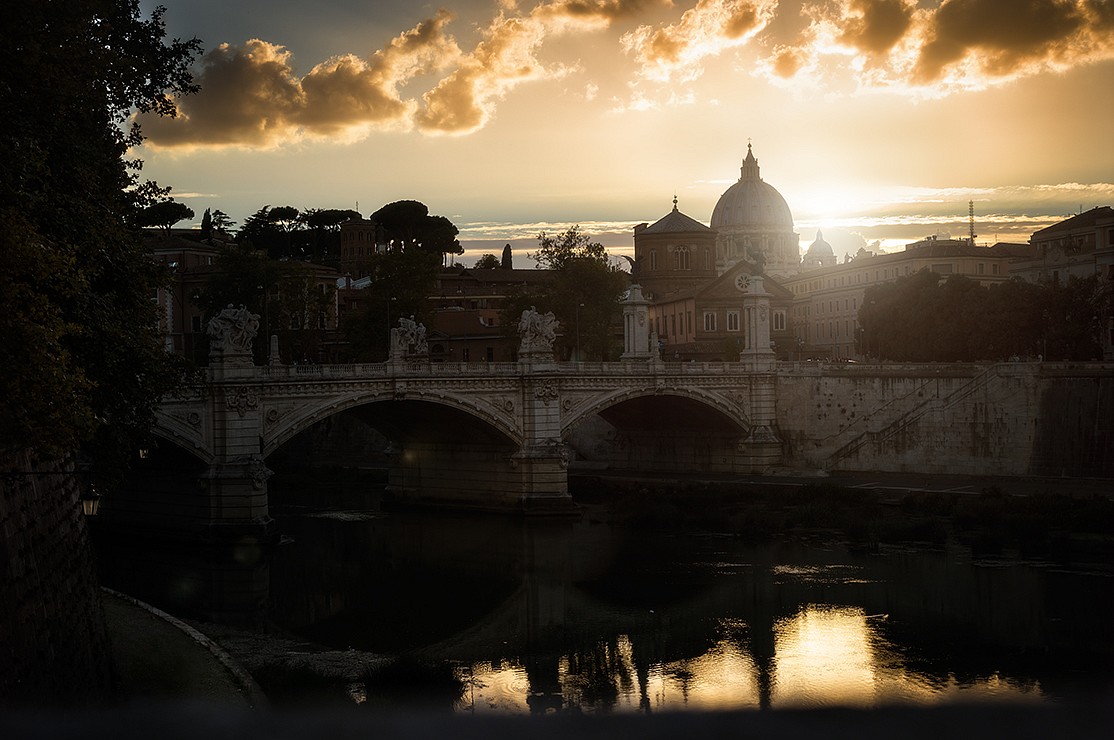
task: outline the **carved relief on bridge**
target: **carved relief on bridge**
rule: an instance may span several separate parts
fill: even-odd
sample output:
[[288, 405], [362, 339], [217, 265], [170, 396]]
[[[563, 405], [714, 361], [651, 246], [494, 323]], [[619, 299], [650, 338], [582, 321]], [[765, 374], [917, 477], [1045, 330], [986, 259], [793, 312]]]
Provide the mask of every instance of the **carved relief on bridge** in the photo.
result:
[[557, 383], [551, 379], [547, 379], [534, 390], [534, 397], [541, 401], [544, 405], [548, 406], [553, 401], [557, 400], [560, 394], [558, 390]]
[[259, 395], [255, 389], [244, 387], [240, 387], [233, 393], [226, 395], [225, 400], [226, 408], [231, 411], [235, 410], [242, 419], [248, 412], [259, 408]]

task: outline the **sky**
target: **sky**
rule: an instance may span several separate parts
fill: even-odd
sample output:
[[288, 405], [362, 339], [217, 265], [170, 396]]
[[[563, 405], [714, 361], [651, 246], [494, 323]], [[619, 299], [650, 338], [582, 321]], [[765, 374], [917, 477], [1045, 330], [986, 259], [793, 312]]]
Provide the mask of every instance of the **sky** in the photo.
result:
[[760, 163], [762, 178], [786, 197], [804, 250], [821, 230], [839, 257], [866, 247], [891, 252], [928, 235], [966, 237], [972, 200], [977, 243], [1026, 242], [1034, 231], [1094, 206], [1114, 205], [1114, 0], [445, 0], [439, 4], [402, 0], [236, 0], [140, 0], [144, 13], [164, 4], [168, 38], [200, 38], [204, 51], [193, 71], [202, 91], [181, 100], [176, 119], [142, 117], [144, 173], [197, 213], [218, 208], [240, 223], [263, 205], [355, 209], [366, 216], [393, 200], [417, 199], [458, 226], [466, 264], [511, 242], [517, 256], [535, 247], [538, 232], [559, 233], [575, 223], [616, 254], [633, 252], [633, 225], [657, 221], [674, 206], [707, 225], [718, 197], [737, 180], [749, 143]]

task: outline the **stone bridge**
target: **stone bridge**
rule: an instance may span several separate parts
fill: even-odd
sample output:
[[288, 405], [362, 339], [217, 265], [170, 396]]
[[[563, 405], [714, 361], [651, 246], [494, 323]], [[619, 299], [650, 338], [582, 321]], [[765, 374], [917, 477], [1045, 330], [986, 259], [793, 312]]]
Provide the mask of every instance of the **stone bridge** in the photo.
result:
[[774, 376], [741, 362], [692, 364], [631, 361], [608, 363], [523, 362], [490, 364], [393, 362], [379, 364], [275, 366], [213, 368], [202, 393], [166, 400], [159, 411], [157, 434], [187, 450], [207, 466], [206, 479], [214, 519], [254, 520], [266, 517], [267, 458], [287, 442], [319, 422], [342, 412], [354, 413], [391, 440], [390, 484], [396, 495], [426, 501], [484, 508], [546, 510], [568, 504], [567, 467], [578, 454], [570, 443], [579, 428], [591, 440], [593, 424], [606, 428], [612, 439], [608, 448], [622, 450], [623, 464], [637, 468], [742, 473], [758, 472], [780, 462], [781, 446], [771, 429], [774, 418]]
[[[174, 492], [162, 484], [120, 500], [111, 515], [120, 523], [170, 531], [203, 529], [215, 539], [265, 532], [269, 521], [267, 458], [303, 432], [336, 416], [355, 417], [388, 439], [388, 480], [394, 495], [403, 500], [462, 508], [547, 512], [569, 507], [568, 466], [586, 463], [642, 473], [704, 473], [739, 476], [777, 471], [819, 475], [842, 470], [992, 476], [1114, 477], [1114, 363], [1034, 363], [835, 365], [776, 363], [769, 346], [765, 312], [748, 311], [747, 343], [736, 363], [662, 363], [645, 318], [645, 302], [636, 294], [625, 303], [625, 351], [620, 362], [559, 363], [552, 360], [552, 316], [524, 315], [518, 363], [432, 363], [419, 350], [425, 342], [420, 324], [395, 328], [389, 362], [347, 365], [252, 365], [250, 350], [251, 314], [228, 312], [223, 339], [216, 341], [205, 383], [192, 394], [163, 400], [155, 433], [196, 457], [201, 481]], [[766, 295], [748, 295], [760, 309]]]
[[[178, 498], [172, 518], [233, 531], [262, 527], [268, 520], [266, 459], [287, 442], [322, 421], [339, 414], [354, 414], [390, 440], [389, 483], [395, 496], [416, 501], [485, 509], [547, 511], [571, 506], [567, 480], [568, 464], [578, 457], [577, 444], [607, 448], [608, 463], [633, 469], [735, 473], [759, 472], [781, 462], [781, 445], [775, 434], [775, 362], [769, 343], [767, 296], [760, 285], [751, 295], [749, 336], [755, 338], [734, 363], [662, 363], [646, 315], [646, 304], [636, 286], [624, 303], [625, 350], [619, 363], [556, 363], [553, 359], [554, 316], [526, 310], [521, 321], [518, 363], [430, 363], [423, 328], [404, 318], [392, 332], [390, 361], [377, 364], [331, 365], [253, 365], [250, 346], [259, 319], [243, 309], [228, 308], [209, 325], [213, 348], [205, 383], [192, 394], [163, 400], [155, 433], [193, 454], [204, 466], [200, 491]], [[142, 501], [131, 510], [139, 515]]]

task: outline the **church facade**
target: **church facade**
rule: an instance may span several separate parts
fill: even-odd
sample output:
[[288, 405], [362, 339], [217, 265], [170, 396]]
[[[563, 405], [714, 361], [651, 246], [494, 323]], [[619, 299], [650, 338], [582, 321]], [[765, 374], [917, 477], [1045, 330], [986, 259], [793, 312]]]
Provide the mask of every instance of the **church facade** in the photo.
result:
[[651, 225], [643, 223], [635, 227], [635, 278], [649, 302], [649, 317], [664, 359], [705, 361], [738, 360], [740, 350], [751, 349], [753, 318], [749, 316], [743, 298], [750, 290], [761, 290], [770, 295], [770, 340], [777, 355], [788, 357], [795, 343], [788, 321], [793, 296], [779, 281], [800, 270], [799, 241], [787, 203], [777, 190], [761, 179], [758, 161], [749, 145], [738, 180], [725, 191], [714, 208], [710, 227], [680, 211], [675, 197], [672, 211]]

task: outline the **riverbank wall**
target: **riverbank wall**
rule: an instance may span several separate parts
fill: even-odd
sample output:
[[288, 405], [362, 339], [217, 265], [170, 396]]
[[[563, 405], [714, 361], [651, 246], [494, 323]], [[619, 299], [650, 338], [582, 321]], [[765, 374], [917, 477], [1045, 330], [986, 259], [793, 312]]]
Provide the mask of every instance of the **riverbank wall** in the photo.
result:
[[1114, 478], [1114, 363], [1042, 363], [871, 365], [801, 363], [779, 368], [777, 383], [777, 420], [785, 468], [800, 470], [906, 472], [973, 475], [1026, 475]]

